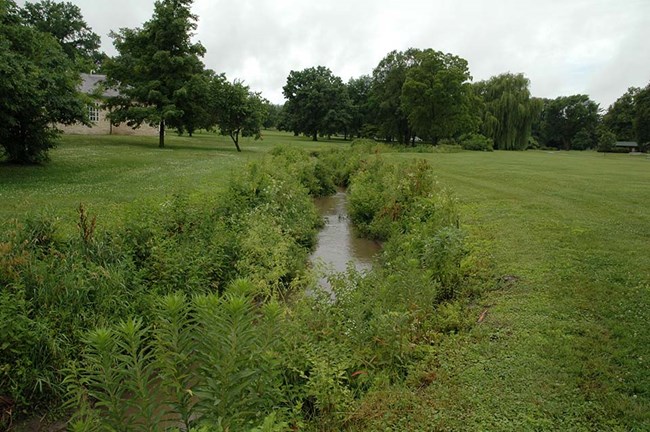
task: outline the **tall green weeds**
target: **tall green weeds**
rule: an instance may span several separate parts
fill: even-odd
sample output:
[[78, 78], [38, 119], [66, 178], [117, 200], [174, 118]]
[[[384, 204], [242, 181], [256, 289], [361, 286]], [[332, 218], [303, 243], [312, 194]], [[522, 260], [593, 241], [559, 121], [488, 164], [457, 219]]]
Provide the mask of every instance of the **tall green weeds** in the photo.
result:
[[[313, 155], [287, 148], [277, 148], [267, 160], [251, 164], [234, 176], [223, 194], [199, 201], [176, 195], [157, 208], [136, 207], [119, 230], [104, 233], [92, 214], [80, 205], [77, 237], [64, 238], [50, 219], [30, 221], [0, 242], [0, 311], [1, 339], [0, 389], [25, 410], [65, 398], [75, 414], [70, 424], [72, 430], [281, 430], [292, 429], [334, 430], [346, 427], [366, 395], [408, 379], [441, 336], [467, 327], [459, 301], [464, 291], [463, 262], [466, 250], [454, 199], [437, 185], [430, 168], [424, 161], [396, 166], [383, 162], [374, 143], [360, 142], [350, 150], [335, 150]], [[363, 274], [354, 269], [330, 275], [331, 293], [315, 286], [306, 261], [321, 222], [310, 197], [332, 193], [336, 186], [349, 186], [349, 214], [361, 234], [385, 242], [376, 268]]]

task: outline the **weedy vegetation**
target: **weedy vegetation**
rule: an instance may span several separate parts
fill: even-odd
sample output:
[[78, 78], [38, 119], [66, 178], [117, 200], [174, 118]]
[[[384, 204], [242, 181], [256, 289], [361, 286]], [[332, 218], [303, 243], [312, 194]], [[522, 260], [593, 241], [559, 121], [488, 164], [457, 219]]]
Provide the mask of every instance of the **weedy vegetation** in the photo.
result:
[[[35, 212], [5, 224], [0, 239], [0, 397], [3, 427], [38, 411], [69, 419], [70, 430], [378, 430], [515, 430], [642, 430], [648, 426], [647, 338], [648, 260], [643, 247], [650, 224], [643, 204], [648, 201], [646, 160], [619, 155], [531, 152], [522, 153], [445, 151], [441, 153], [397, 152], [389, 146], [361, 139], [349, 147], [333, 142], [310, 145], [305, 140], [270, 134], [267, 144], [243, 145], [242, 160], [213, 168], [233, 167], [229, 172], [210, 173], [215, 159], [208, 147], [200, 133], [187, 149], [171, 150], [187, 139], [170, 139], [160, 163], [172, 163], [166, 152], [186, 155], [205, 145], [206, 159], [179, 158], [180, 179], [196, 165], [196, 188], [183, 187], [164, 193], [163, 175], [151, 197], [121, 207], [116, 216], [109, 193], [69, 211], [65, 199], [47, 212]], [[321, 224], [311, 198], [332, 193], [338, 185], [348, 187], [348, 214], [361, 235], [382, 241], [383, 249], [372, 272], [354, 270], [329, 275], [331, 291], [319, 289], [307, 259]], [[68, 143], [76, 150], [102, 154], [100, 148], [82, 147], [75, 136]], [[122, 144], [125, 161], [145, 150]], [[66, 176], [52, 161], [54, 184]], [[116, 182], [103, 171], [96, 184]], [[14, 184], [2, 191], [10, 196], [22, 187]], [[41, 202], [34, 183], [21, 190], [35, 190], [35, 202]], [[129, 171], [116, 166], [115, 179]], [[149, 194], [132, 188], [139, 198]]]

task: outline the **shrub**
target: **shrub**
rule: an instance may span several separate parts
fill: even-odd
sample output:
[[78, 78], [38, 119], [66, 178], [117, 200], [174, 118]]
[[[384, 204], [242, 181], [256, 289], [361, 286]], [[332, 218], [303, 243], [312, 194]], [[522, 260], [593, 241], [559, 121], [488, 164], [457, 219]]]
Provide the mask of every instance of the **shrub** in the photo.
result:
[[463, 136], [461, 139], [460, 145], [464, 150], [479, 151], [493, 151], [493, 140], [482, 135], [475, 133], [474, 133]]

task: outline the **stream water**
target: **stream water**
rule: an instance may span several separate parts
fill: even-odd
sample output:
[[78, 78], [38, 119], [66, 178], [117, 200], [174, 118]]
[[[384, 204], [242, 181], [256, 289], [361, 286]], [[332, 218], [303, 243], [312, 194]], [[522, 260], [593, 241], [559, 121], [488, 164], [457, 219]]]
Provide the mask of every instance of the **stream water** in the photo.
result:
[[[358, 270], [366, 270], [371, 268], [373, 259], [381, 247], [378, 242], [361, 238], [357, 236], [349, 219], [346, 208], [347, 197], [343, 190], [339, 190], [335, 195], [316, 199], [315, 204], [320, 214], [325, 219], [325, 227], [319, 232], [317, 248], [311, 256], [312, 263], [318, 268], [323, 265], [327, 271], [342, 272], [346, 270], [348, 262], [352, 262]], [[325, 277], [321, 277], [320, 284], [326, 288], [330, 287]]]

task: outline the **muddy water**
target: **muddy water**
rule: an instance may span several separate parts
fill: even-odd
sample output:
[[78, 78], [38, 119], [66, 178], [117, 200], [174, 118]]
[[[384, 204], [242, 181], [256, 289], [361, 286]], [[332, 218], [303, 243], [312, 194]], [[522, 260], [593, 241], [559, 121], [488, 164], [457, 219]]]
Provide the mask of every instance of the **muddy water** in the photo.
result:
[[[335, 195], [316, 199], [315, 203], [318, 210], [325, 221], [325, 226], [319, 233], [317, 247], [310, 258], [316, 268], [323, 266], [327, 270], [339, 272], [345, 271], [349, 262], [353, 263], [358, 270], [366, 270], [371, 268], [373, 259], [380, 250], [380, 244], [374, 241], [360, 238], [356, 236], [346, 210], [346, 193], [340, 189]], [[324, 276], [319, 282], [325, 287], [329, 286]]]

